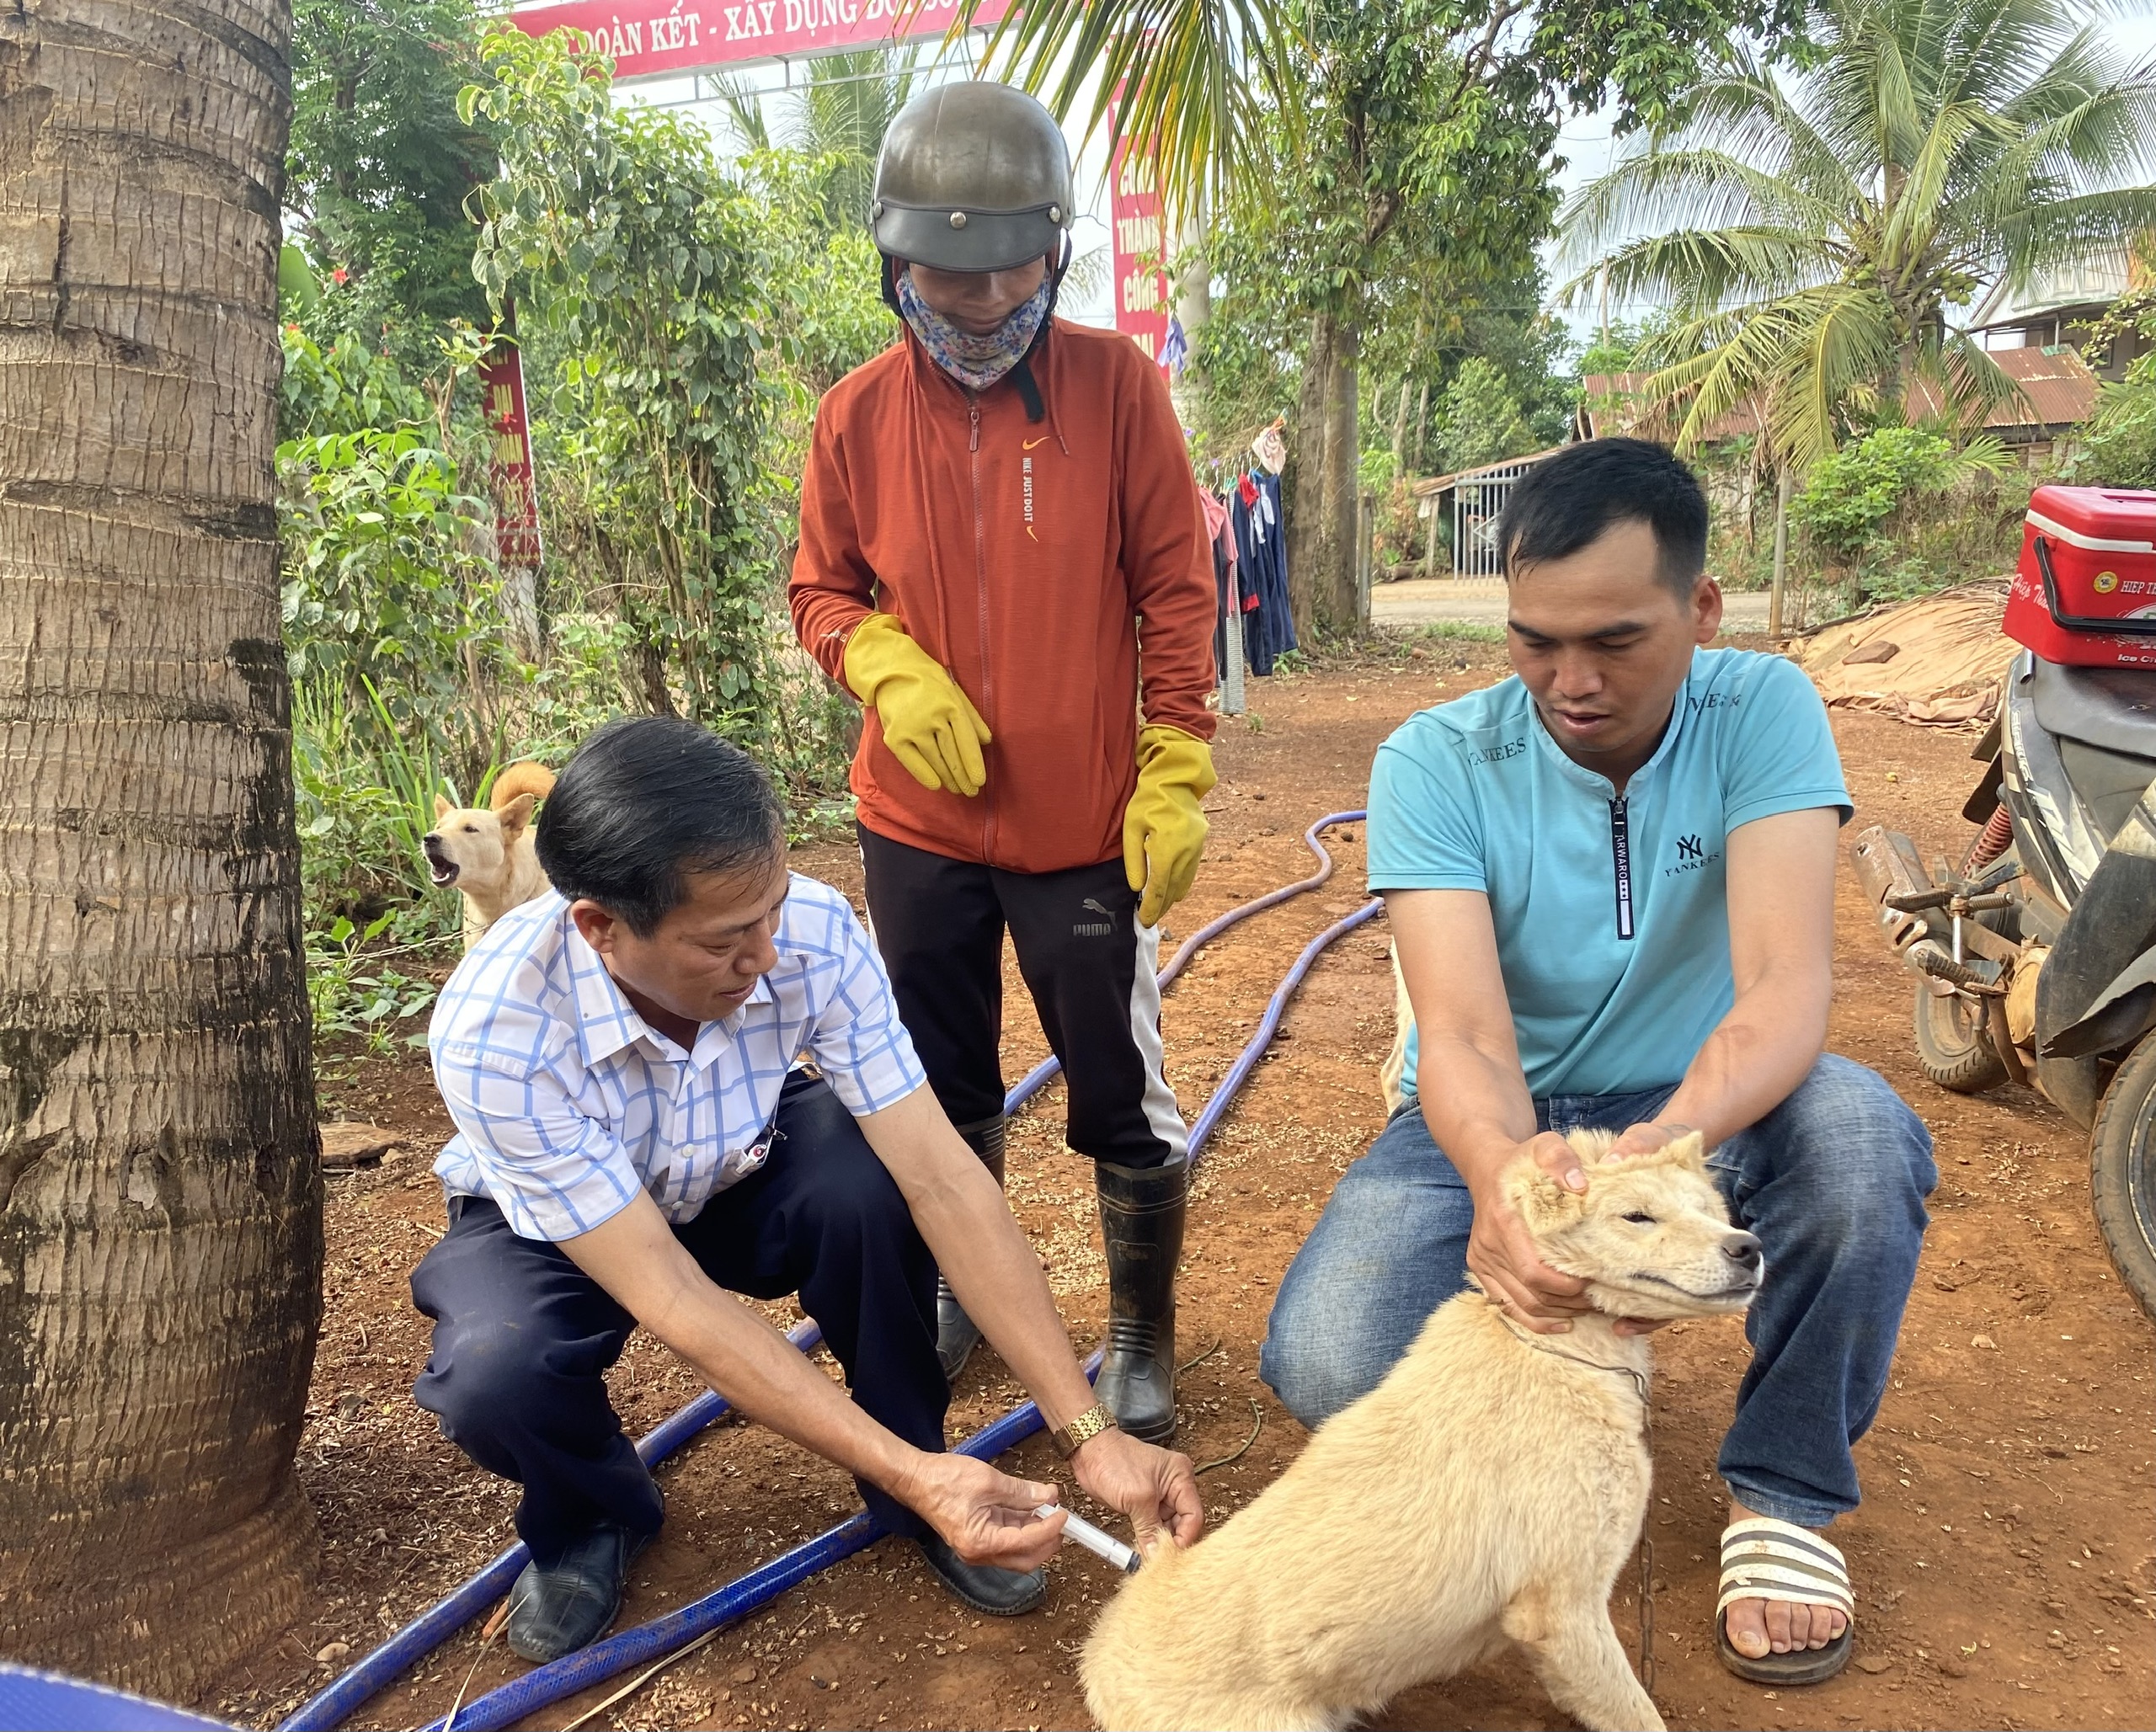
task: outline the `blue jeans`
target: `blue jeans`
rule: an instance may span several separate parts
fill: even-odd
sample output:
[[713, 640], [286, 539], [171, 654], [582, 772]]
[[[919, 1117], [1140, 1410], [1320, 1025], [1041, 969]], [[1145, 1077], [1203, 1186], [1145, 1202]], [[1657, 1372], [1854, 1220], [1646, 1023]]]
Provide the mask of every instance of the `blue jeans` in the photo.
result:
[[[1929, 1132], [1876, 1072], [1830, 1053], [1778, 1108], [1713, 1151], [1708, 1163], [1737, 1222], [1763, 1242], [1767, 1281], [1745, 1320], [1753, 1352], [1717, 1465], [1732, 1495], [1753, 1511], [1816, 1528], [1856, 1506], [1860, 1495], [1850, 1447], [1870, 1427], [1884, 1393], [1936, 1180]], [[1464, 1180], [1433, 1141], [1412, 1099], [1391, 1117], [1369, 1154], [1348, 1170], [1280, 1286], [1260, 1362], [1262, 1377], [1303, 1424], [1312, 1427], [1374, 1388], [1404, 1353], [1433, 1308], [1462, 1290], [1473, 1206]], [[1535, 1106], [1542, 1130], [1610, 1129], [1654, 1120], [1674, 1087], [1630, 1095], [1553, 1097]]]

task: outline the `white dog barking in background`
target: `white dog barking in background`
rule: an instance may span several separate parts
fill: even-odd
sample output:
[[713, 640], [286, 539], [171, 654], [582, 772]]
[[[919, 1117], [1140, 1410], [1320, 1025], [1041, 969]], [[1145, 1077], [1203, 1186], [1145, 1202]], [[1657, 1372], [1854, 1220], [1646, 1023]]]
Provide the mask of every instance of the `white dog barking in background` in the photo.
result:
[[1524, 1160], [1504, 1180], [1545, 1262], [1587, 1282], [1594, 1311], [1553, 1337], [1524, 1331], [1472, 1289], [1441, 1306], [1380, 1386], [1323, 1425], [1286, 1474], [1215, 1533], [1186, 1552], [1163, 1543], [1101, 1616], [1081, 1662], [1088, 1706], [1107, 1732], [1160, 1729], [1341, 1729], [1416, 1683], [1449, 1676], [1508, 1644], [1517, 1644], [1556, 1703], [1598, 1732], [1659, 1732], [1664, 1723], [1633, 1673], [1607, 1611], [1610, 1590], [1645, 1519], [1652, 1469], [1645, 1439], [1647, 1338], [1614, 1332], [1616, 1317], [1667, 1319], [1742, 1312], [1757, 1292], [1763, 1268], [1757, 1239], [1732, 1227], [1694, 1133], [1651, 1154], [1609, 1159], [1607, 1133], [1573, 1132], [1588, 1184], [1577, 1194]]
[[551, 887], [537, 861], [530, 820], [539, 801], [552, 790], [554, 773], [536, 762], [526, 760], [508, 765], [496, 778], [490, 791], [488, 807], [456, 808], [439, 795], [435, 796], [435, 827], [421, 840], [432, 883], [438, 888], [455, 886], [463, 898], [463, 941], [466, 951], [507, 911], [545, 893]]

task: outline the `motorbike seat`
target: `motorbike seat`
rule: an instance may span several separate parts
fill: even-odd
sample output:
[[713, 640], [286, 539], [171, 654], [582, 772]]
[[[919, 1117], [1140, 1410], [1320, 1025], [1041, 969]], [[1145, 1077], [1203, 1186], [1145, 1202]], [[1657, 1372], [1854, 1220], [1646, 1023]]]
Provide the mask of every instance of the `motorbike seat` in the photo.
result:
[[2112, 753], [2156, 763], [2156, 669], [2072, 667], [2032, 657], [2031, 690], [2036, 720], [2048, 733]]

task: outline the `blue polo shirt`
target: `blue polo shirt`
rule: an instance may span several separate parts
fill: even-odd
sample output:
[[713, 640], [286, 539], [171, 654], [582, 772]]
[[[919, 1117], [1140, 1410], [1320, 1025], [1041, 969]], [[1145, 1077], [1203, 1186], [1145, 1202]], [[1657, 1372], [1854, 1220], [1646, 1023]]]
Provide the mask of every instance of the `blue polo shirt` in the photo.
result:
[[[1725, 648], [1697, 651], [1662, 742], [1618, 798], [1609, 781], [1568, 759], [1546, 730], [1518, 677], [1412, 716], [1383, 745], [1375, 758], [1369, 807], [1368, 873], [1371, 890], [1465, 888], [1487, 894], [1525, 1078], [1533, 1096], [1619, 1095], [1676, 1084], [1734, 1000], [1725, 885], [1726, 837], [1743, 824], [1781, 813], [1833, 806], [1845, 822], [1852, 810], [1822, 701], [1800, 668], [1780, 657]], [[1417, 1047], [1410, 1037], [1403, 1086], [1416, 1089]]]

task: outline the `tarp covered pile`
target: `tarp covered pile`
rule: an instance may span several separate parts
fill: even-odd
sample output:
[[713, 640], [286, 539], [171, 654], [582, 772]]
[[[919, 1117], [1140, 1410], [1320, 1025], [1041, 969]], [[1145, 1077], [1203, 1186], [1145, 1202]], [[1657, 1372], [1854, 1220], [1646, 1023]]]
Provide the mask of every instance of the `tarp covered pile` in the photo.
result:
[[2001, 680], [2020, 646], [2004, 635], [2001, 624], [2009, 584], [2004, 579], [1971, 584], [1823, 627], [1802, 646], [1796, 657], [1830, 705], [1876, 711], [1920, 725], [1952, 727], [1987, 725], [1995, 711]]

